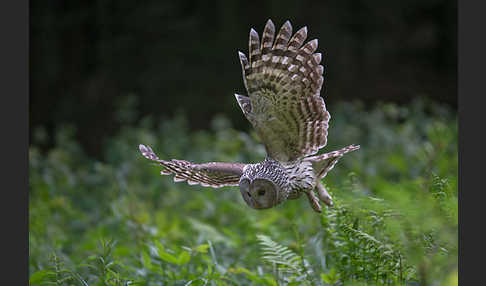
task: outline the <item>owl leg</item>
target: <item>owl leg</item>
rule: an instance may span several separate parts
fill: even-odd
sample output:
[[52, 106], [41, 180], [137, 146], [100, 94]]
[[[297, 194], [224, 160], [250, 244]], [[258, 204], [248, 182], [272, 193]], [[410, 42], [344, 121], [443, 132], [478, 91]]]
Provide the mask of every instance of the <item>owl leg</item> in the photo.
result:
[[328, 193], [323, 185], [319, 180], [316, 185], [318, 195], [321, 201], [323, 201], [327, 206], [331, 206], [333, 205], [331, 196]]
[[312, 190], [311, 190], [307, 192], [306, 193], [306, 194], [308, 198], [310, 204], [314, 211], [321, 213], [322, 211], [322, 209], [319, 203], [319, 201], [318, 199]]

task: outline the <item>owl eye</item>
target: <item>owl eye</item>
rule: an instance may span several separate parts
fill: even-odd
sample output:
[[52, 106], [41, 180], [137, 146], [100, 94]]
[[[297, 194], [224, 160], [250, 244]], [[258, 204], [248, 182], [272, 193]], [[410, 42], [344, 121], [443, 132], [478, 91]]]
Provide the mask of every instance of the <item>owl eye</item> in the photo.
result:
[[265, 190], [264, 189], [260, 189], [258, 192], [258, 195], [261, 196], [265, 195]]

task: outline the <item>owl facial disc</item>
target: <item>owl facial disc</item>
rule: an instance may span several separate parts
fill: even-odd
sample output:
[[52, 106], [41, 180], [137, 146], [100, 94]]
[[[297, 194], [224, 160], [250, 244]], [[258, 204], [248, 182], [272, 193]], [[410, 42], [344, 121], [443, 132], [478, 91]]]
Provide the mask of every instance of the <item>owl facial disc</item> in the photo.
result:
[[265, 209], [270, 208], [276, 205], [278, 201], [278, 192], [275, 185], [271, 181], [263, 179], [256, 179], [252, 181], [246, 178], [241, 180], [239, 185], [241, 194], [247, 205], [255, 209]]

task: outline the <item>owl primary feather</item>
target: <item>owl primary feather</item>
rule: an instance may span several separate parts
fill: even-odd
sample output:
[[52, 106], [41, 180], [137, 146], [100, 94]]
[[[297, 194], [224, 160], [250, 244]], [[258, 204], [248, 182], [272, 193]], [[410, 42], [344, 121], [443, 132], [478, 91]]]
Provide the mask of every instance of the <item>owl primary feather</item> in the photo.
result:
[[345, 153], [359, 149], [359, 145], [351, 145], [339, 150], [319, 155], [314, 155], [326, 145], [330, 115], [320, 94], [324, 79], [320, 53], [315, 53], [318, 43], [317, 38], [304, 44], [307, 37], [307, 28], [303, 27], [293, 34], [290, 22], [285, 22], [276, 35], [273, 22], [268, 20], [263, 31], [261, 39], [254, 29], [250, 29], [248, 58], [243, 52], [238, 53], [242, 68], [243, 80], [248, 96], [235, 94], [236, 99], [244, 115], [252, 125], [264, 144], [267, 156], [263, 162], [253, 163], [236, 163], [214, 162], [198, 164], [183, 160], [160, 160], [150, 147], [141, 144], [139, 148], [143, 156], [158, 163], [163, 166], [162, 175], [173, 174], [175, 182], [186, 181], [190, 184], [198, 184], [209, 187], [217, 188], [225, 186], [239, 186], [241, 195], [249, 207], [256, 209], [265, 209], [273, 207], [289, 199], [296, 199], [305, 193], [312, 208], [317, 212], [322, 212], [320, 201], [331, 207], [332, 200], [321, 181]]

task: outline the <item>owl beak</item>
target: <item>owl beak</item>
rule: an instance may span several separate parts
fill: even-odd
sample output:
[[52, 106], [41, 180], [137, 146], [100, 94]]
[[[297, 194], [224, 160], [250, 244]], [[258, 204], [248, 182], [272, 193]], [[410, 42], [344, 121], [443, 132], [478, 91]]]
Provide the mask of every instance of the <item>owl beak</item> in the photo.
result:
[[258, 209], [262, 208], [261, 207], [258, 203], [257, 201], [252, 199], [253, 207], [253, 208]]

